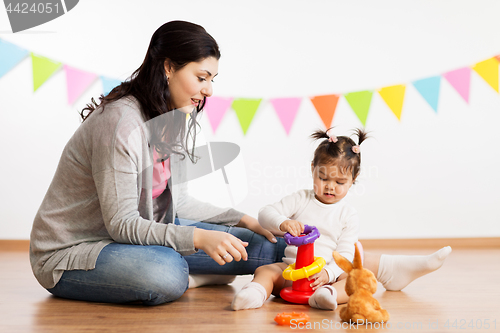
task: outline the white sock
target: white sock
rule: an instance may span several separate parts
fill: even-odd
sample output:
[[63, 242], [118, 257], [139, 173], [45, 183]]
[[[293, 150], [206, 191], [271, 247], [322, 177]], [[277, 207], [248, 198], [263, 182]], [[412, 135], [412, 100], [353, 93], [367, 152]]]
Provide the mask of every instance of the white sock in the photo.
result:
[[265, 289], [261, 284], [255, 282], [251, 282], [244, 286], [235, 296], [231, 305], [231, 310], [238, 310], [259, 308], [263, 305], [267, 298], [267, 293]]
[[235, 275], [221, 275], [201, 274], [189, 274], [189, 289], [207, 285], [219, 285], [228, 284], [234, 281], [236, 277]]
[[426, 256], [402, 255], [382, 255], [380, 259], [379, 267], [377, 276], [377, 280], [381, 282], [386, 290], [393, 291], [397, 291], [401, 290], [414, 280], [424, 275], [434, 271], [441, 267], [445, 259], [452, 251], [451, 247], [447, 246], [430, 255]]
[[327, 310], [335, 310], [337, 307], [337, 293], [335, 288], [330, 285], [324, 285], [317, 289], [311, 297], [309, 298], [308, 302], [310, 306], [315, 308]]

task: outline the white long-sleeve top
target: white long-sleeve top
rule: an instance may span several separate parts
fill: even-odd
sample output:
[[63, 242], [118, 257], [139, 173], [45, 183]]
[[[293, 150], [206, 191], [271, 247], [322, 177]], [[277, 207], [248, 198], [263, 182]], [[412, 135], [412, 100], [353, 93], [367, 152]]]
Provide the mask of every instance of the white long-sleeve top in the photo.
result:
[[[313, 190], [301, 190], [285, 197], [279, 202], [265, 206], [259, 212], [258, 220], [261, 225], [275, 234], [279, 235], [284, 233], [280, 230], [280, 225], [286, 220], [291, 219], [296, 220], [305, 224], [317, 227], [320, 233], [320, 237], [314, 242], [314, 256], [324, 258], [327, 264], [324, 268], [327, 272], [329, 276], [330, 282], [334, 282], [340, 275], [343, 271], [334, 261], [332, 255], [332, 251], [337, 251], [348, 260], [352, 261], [354, 256], [354, 243], [358, 241], [359, 223], [356, 211], [344, 199], [334, 204], [325, 204], [316, 199]], [[285, 256], [282, 260], [288, 264], [294, 263], [297, 255], [297, 246], [290, 245], [285, 248]]]

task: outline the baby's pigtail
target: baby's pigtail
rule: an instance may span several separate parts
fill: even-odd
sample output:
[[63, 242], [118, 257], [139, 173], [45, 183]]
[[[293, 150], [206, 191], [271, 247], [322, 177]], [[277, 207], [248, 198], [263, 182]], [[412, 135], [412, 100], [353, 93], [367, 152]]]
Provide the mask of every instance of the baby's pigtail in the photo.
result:
[[313, 165], [316, 166], [321, 163], [325, 163], [339, 156], [340, 152], [340, 146], [336, 143], [340, 140], [331, 132], [332, 127], [326, 131], [321, 130], [317, 130], [310, 135], [310, 137], [316, 140], [325, 139], [319, 144], [314, 153]]
[[354, 134], [358, 137], [358, 146], [362, 144], [368, 137], [369, 139], [368, 133], [363, 129], [358, 128], [356, 129]]
[[316, 140], [322, 139], [324, 138], [329, 139], [329, 137], [327, 133], [327, 131], [323, 131], [318, 129], [310, 135], [310, 137]]

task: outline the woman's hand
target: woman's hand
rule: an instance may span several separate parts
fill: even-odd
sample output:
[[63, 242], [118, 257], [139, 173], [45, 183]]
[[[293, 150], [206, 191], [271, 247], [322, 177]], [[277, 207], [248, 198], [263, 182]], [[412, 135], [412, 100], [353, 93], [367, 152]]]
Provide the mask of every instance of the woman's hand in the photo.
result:
[[228, 233], [220, 231], [208, 230], [197, 228], [195, 228], [193, 240], [195, 248], [201, 249], [206, 253], [220, 265], [231, 262], [234, 260], [239, 261], [243, 259], [245, 261], [249, 258], [245, 248], [249, 244]]
[[329, 282], [329, 276], [326, 270], [322, 269], [320, 272], [313, 275], [308, 278], [309, 281], [314, 280], [314, 282], [310, 284], [311, 287], [314, 291], [323, 285], [330, 283]]
[[304, 231], [304, 224], [298, 221], [294, 220], [287, 220], [283, 222], [282, 222], [280, 226], [280, 230], [286, 232], [290, 233], [292, 236], [297, 237], [301, 235]]
[[267, 238], [270, 242], [274, 243], [278, 242], [277, 241], [275, 237], [271, 232], [266, 229], [265, 229], [259, 224], [258, 220], [248, 215], [244, 215], [236, 226], [246, 228], [250, 230]]

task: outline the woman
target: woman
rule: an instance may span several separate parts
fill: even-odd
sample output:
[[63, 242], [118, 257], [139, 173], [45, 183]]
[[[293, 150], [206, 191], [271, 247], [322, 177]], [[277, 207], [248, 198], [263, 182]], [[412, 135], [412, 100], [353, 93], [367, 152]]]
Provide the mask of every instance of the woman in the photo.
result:
[[[188, 151], [189, 137], [196, 138], [196, 114], [202, 110], [207, 96], [212, 95], [212, 78], [217, 75], [220, 54], [217, 43], [202, 27], [188, 22], [174, 21], [165, 24], [154, 33], [143, 63], [133, 74], [130, 80], [117, 87], [97, 105], [94, 101], [82, 113], [83, 122], [65, 147], [53, 180], [35, 218], [31, 235], [30, 258], [34, 273], [41, 285], [58, 297], [105, 302], [121, 302], [140, 301], [146, 304], [158, 304], [178, 299], [188, 287], [188, 264], [183, 257], [201, 250], [197, 255], [188, 257], [192, 272], [206, 272], [215, 271], [219, 274], [251, 274], [258, 265], [279, 261], [285, 244], [280, 240], [279, 245], [271, 233], [261, 228], [256, 219], [232, 209], [223, 209], [194, 200], [186, 194], [183, 178], [183, 165], [195, 158], [193, 151]], [[192, 226], [180, 226], [175, 216], [196, 221], [208, 221], [217, 224], [197, 223]], [[191, 284], [209, 283], [202, 276], [200, 281], [192, 280]], [[191, 116], [186, 134], [186, 114]], [[268, 258], [259, 257], [259, 253], [268, 253]], [[217, 270], [220, 266], [232, 262], [223, 269]], [[227, 227], [234, 225], [248, 229]], [[265, 236], [255, 235], [250, 229]]]
[[[149, 306], [177, 300], [190, 287], [229, 280], [205, 274], [252, 274], [258, 266], [281, 261], [286, 244], [259, 225], [256, 219], [232, 209], [223, 209], [192, 199], [186, 192], [186, 165], [197, 160], [193, 149], [196, 137], [196, 114], [202, 111], [206, 98], [212, 94], [212, 80], [217, 74], [220, 55], [217, 43], [202, 27], [188, 22], [174, 21], [163, 25], [153, 34], [145, 59], [129, 80], [121, 84], [105, 97], [101, 96], [99, 106], [95, 101], [82, 111], [83, 122], [65, 147], [52, 182], [34, 220], [30, 244], [30, 260], [34, 274], [41, 285], [54, 295], [66, 298], [91, 301], [121, 303], [138, 301]], [[414, 279], [439, 267], [445, 258], [435, 261], [436, 254], [420, 258], [365, 256], [365, 265], [394, 287], [395, 280], [399, 289]], [[196, 222], [189, 226], [180, 225], [179, 218]], [[190, 119], [186, 125], [186, 113]]]

